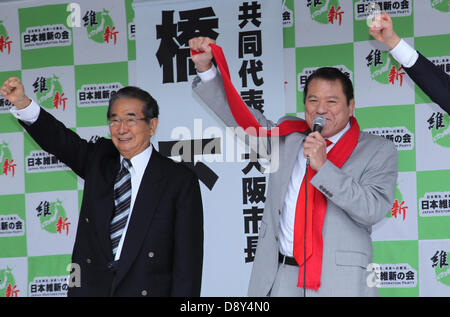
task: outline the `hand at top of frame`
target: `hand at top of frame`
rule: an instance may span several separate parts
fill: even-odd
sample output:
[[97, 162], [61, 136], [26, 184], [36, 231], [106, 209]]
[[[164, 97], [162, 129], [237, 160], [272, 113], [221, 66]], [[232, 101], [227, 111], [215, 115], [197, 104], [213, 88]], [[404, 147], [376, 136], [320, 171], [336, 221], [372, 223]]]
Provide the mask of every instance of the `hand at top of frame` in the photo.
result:
[[369, 29], [369, 34], [374, 37], [378, 41], [386, 45], [390, 50], [394, 48], [400, 41], [400, 39], [394, 30], [393, 26], [393, 22], [391, 18], [387, 13], [383, 13], [378, 15], [372, 19], [372, 22]]
[[192, 51], [203, 52], [192, 56], [191, 57], [194, 63], [197, 71], [202, 72], [206, 71], [211, 68], [212, 64], [211, 61], [213, 57], [209, 44], [215, 44], [215, 40], [207, 37], [196, 37], [189, 40], [189, 46]]

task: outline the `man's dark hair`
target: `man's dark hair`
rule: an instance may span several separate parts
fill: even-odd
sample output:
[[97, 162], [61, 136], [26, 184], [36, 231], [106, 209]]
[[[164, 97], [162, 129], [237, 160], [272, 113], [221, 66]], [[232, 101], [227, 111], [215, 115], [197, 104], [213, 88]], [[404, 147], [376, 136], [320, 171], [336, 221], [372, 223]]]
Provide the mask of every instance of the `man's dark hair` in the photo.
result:
[[330, 81], [336, 81], [336, 80], [340, 81], [345, 95], [347, 100], [347, 104], [349, 104], [350, 100], [354, 98], [354, 94], [353, 87], [351, 80], [342, 72], [339, 69], [331, 67], [323, 67], [316, 70], [307, 78], [304, 90], [304, 103], [305, 103], [308, 90], [308, 86], [313, 79], [320, 79]]
[[159, 112], [159, 107], [156, 101], [149, 93], [144, 90], [137, 87], [131, 86], [126, 86], [117, 91], [110, 99], [107, 114], [107, 119], [110, 119], [111, 115], [111, 110], [112, 106], [116, 100], [124, 98], [135, 98], [143, 102], [144, 106], [143, 107], [143, 114], [148, 124], [152, 118], [158, 118]]

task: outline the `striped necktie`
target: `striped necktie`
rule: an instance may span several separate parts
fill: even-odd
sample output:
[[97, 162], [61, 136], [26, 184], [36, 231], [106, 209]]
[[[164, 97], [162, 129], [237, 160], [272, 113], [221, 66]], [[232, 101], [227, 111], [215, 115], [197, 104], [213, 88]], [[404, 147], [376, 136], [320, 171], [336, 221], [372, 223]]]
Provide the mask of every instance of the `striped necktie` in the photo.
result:
[[130, 211], [131, 195], [131, 176], [129, 170], [131, 167], [131, 161], [127, 159], [123, 159], [122, 162], [121, 169], [118, 174], [115, 181], [114, 190], [114, 199], [115, 207], [113, 219], [112, 218], [110, 229], [110, 235], [112, 246], [113, 255], [115, 255], [117, 251], [119, 242], [127, 222]]

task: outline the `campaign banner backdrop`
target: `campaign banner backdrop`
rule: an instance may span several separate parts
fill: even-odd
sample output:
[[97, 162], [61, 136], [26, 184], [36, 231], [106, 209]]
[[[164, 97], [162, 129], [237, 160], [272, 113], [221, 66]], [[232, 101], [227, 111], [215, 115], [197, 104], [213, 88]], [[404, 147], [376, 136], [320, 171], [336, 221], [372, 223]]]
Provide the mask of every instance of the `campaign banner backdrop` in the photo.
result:
[[[284, 115], [304, 117], [303, 91], [306, 78], [317, 68], [330, 65], [340, 69], [354, 82], [357, 118], [362, 130], [393, 141], [399, 153], [399, 173], [394, 200], [384, 219], [371, 229], [379, 292], [380, 296], [450, 296], [449, 260], [450, 242], [450, 116], [430, 100], [414, 83], [384, 47], [368, 34], [369, 0], [212, 0], [135, 1], [131, 0], [79, 0], [75, 2], [56, 0], [26, 0], [0, 4], [0, 83], [12, 76], [18, 76], [23, 82], [28, 96], [85, 139], [94, 142], [100, 137], [110, 137], [106, 116], [108, 100], [118, 89], [128, 85], [136, 85], [150, 92], [160, 106], [159, 126], [152, 143], [159, 152], [192, 168], [199, 178], [203, 198], [205, 235], [202, 296], [246, 296], [272, 166], [249, 147], [193, 94], [191, 87], [196, 71], [190, 57], [188, 40], [195, 36], [213, 37], [223, 49], [229, 65], [232, 81], [248, 107], [257, 109], [274, 122]], [[11, 104], [0, 94], [0, 297], [35, 297], [66, 296], [69, 280], [71, 256], [83, 193], [83, 181], [54, 156], [39, 147], [9, 112]], [[450, 5], [448, 1], [424, 0], [375, 1], [378, 10], [391, 14], [398, 35], [450, 75]]]
[[[280, 4], [276, 1], [259, 1], [255, 2], [236, 0], [220, 1], [198, 0], [151, 3], [146, 1], [135, 5], [137, 30], [136, 49], [137, 82], [139, 86], [149, 91], [159, 101], [160, 111], [158, 131], [153, 143], [161, 153], [186, 163], [197, 173], [201, 185], [205, 225], [204, 267], [202, 285], [202, 296], [245, 296], [256, 246], [259, 228], [262, 216], [268, 180], [264, 167], [252, 153], [192, 92], [192, 81], [196, 73], [191, 60], [188, 40], [196, 36], [207, 36], [215, 39], [222, 48], [227, 59], [232, 80], [245, 102], [275, 121], [284, 114], [283, 103], [283, 58], [281, 21], [279, 16]], [[189, 145], [184, 149], [181, 157], [173, 153], [176, 142], [181, 139]], [[185, 153], [187, 148], [192, 150], [189, 156]], [[240, 282], [230, 284], [230, 278]]]

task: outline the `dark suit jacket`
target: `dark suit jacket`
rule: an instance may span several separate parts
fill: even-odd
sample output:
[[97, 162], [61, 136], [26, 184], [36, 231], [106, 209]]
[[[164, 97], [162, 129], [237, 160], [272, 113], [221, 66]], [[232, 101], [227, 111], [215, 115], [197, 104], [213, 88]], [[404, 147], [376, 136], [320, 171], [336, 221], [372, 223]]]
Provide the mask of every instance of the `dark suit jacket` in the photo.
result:
[[119, 153], [110, 139], [101, 138], [95, 143], [89, 143], [81, 138], [41, 108], [38, 120], [30, 126], [22, 124], [32, 137], [44, 150], [53, 154], [85, 180], [84, 191], [77, 231], [71, 262], [80, 265], [81, 287], [71, 287], [68, 292], [69, 296], [200, 296], [203, 255], [203, 216], [201, 196], [198, 180], [194, 173], [186, 167], [162, 156], [154, 149], [142, 179], [132, 213], [120, 259], [116, 265], [111, 265], [113, 259], [109, 229], [113, 211], [113, 189], [115, 177], [119, 169]]
[[426, 58], [419, 53], [419, 57], [416, 63], [410, 68], [404, 68], [407, 73], [422, 90], [437, 104], [445, 111], [450, 114], [450, 76], [448, 75]]

